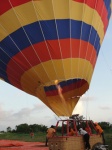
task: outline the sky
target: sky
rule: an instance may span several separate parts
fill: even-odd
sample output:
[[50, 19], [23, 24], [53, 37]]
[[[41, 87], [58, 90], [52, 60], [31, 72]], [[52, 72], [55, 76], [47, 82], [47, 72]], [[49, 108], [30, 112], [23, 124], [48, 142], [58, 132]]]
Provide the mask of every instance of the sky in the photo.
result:
[[[90, 119], [96, 122], [104, 121], [112, 123], [112, 19], [111, 19], [104, 39], [101, 47], [100, 51], [95, 68], [92, 78], [89, 90], [81, 97], [76, 107], [73, 112], [73, 114], [78, 114], [83, 115], [86, 119]], [[8, 127], [12, 127], [10, 128], [15, 129], [16, 125], [23, 124], [21, 123], [34, 124], [39, 124], [46, 125], [48, 128], [51, 124], [56, 125], [56, 123], [60, 118], [57, 116], [45, 105], [37, 98], [26, 93], [0, 80], [0, 131], [4, 130], [5, 132], [7, 128]]]

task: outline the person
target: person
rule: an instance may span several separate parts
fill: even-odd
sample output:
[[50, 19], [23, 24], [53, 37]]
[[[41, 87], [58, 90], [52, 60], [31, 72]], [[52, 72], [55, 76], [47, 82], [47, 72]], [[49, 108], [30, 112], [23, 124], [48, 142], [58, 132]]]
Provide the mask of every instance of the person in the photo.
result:
[[89, 135], [92, 133], [91, 128], [88, 126], [86, 126], [85, 129]]
[[103, 144], [105, 145], [105, 141], [104, 134], [103, 130], [100, 125], [96, 122], [97, 123], [94, 123], [96, 131], [97, 131], [97, 133], [101, 135], [103, 140]]
[[34, 132], [32, 132], [34, 131], [30, 132], [30, 137], [33, 138], [34, 136]]
[[32, 129], [30, 127], [30, 137], [33, 138], [34, 137], [34, 133]]
[[73, 128], [70, 127], [69, 131], [68, 136], [73, 136], [75, 134], [75, 130], [74, 132]]
[[45, 145], [46, 147], [49, 139], [50, 138], [52, 138], [55, 134], [56, 131], [53, 125], [51, 125], [51, 127], [47, 130], [46, 141]]
[[85, 144], [85, 148], [86, 150], [90, 150], [90, 142], [89, 144], [90, 135], [86, 132], [88, 131], [83, 130], [85, 129], [80, 128], [79, 131], [80, 134], [84, 136], [83, 137]]

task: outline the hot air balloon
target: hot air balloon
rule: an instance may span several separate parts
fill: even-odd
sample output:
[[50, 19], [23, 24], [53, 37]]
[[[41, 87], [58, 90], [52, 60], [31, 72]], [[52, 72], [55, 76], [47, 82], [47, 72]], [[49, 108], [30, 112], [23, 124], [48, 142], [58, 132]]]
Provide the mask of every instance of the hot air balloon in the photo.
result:
[[89, 87], [96, 62], [103, 39], [107, 29], [111, 13], [111, 0], [0, 0], [0, 78], [6, 82], [14, 86], [27, 93], [37, 97], [45, 104], [56, 114], [59, 116], [71, 116], [73, 110], [81, 96], [89, 89]]

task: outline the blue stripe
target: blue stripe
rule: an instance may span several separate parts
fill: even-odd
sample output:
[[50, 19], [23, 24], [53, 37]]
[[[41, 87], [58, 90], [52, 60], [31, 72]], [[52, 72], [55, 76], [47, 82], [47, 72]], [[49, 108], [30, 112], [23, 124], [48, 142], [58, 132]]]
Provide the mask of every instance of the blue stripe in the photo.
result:
[[78, 79], [71, 79], [66, 81], [60, 82], [60, 86], [63, 87], [68, 85], [68, 86], [74, 83], [76, 83], [82, 79], [76, 78]]
[[[81, 80], [83, 80], [78, 78], [76, 79], [72, 79], [65, 81], [60, 82], [59, 84], [62, 88], [66, 86], [68, 86], [72, 84], [76, 83]], [[45, 92], [56, 90], [57, 90], [57, 89], [56, 85], [53, 85], [49, 86], [45, 86], [44, 88]]]
[[2, 72], [4, 72], [0, 67], [0, 77], [6, 81], [6, 82], [10, 83], [7, 78], [6, 74]]
[[[21, 28], [19, 29], [11, 34], [10, 33], [10, 37], [8, 36], [3, 40], [0, 42], [0, 46], [7, 54], [8, 52], [9, 58], [1, 49], [0, 52], [0, 59], [7, 64], [10, 60], [10, 58], [19, 53], [19, 50], [23, 50], [31, 45], [30, 44], [30, 43], [24, 32], [24, 30]], [[92, 27], [92, 29], [91, 26], [85, 23], [84, 22], [82, 26], [82, 22], [80, 21], [71, 20], [71, 29], [72, 33], [71, 34], [71, 38], [76, 39], [80, 39], [85, 41], [89, 41], [95, 48], [97, 52], [97, 54], [99, 50], [98, 45], [100, 45], [100, 39], [98, 35], [96, 30]], [[25, 32], [26, 32], [32, 44], [38, 43], [44, 41], [44, 39], [38, 22], [36, 22], [29, 25], [24, 26]], [[41, 26], [46, 40], [54, 40], [58, 39], [55, 22], [54, 20], [49, 20], [51, 21], [41, 21]], [[57, 25], [58, 33], [60, 39], [65, 39], [70, 38], [70, 20], [68, 19], [64, 19], [66, 20], [56, 20]], [[4, 69], [2, 70], [6, 70], [7, 66], [2, 63], [1, 62], [1, 67]], [[90, 40], [89, 39], [89, 34], [91, 33]], [[95, 36], [96, 38], [97, 36], [97, 40], [95, 40]], [[13, 41], [11, 39], [12, 37]], [[82, 30], [82, 35], [81, 33]], [[91, 29], [91, 32], [90, 31]], [[95, 41], [95, 44], [94, 42]], [[14, 44], [15, 43], [17, 44]]]
[[111, 15], [111, 0], [104, 0], [105, 5], [108, 13], [108, 21]]
[[108, 19], [110, 19], [112, 11], [111, 8], [109, 10]]
[[[9, 58], [4, 52], [2, 52], [2, 50], [0, 49], [0, 77], [3, 78], [6, 82], [10, 83], [10, 81], [8, 80], [7, 73], [6, 74], [7, 64], [9, 62], [10, 59]], [[1, 61], [1, 60], [3, 60]], [[4, 61], [2, 62], [2, 61]], [[4, 63], [3, 63], [4, 62]]]
[[[21, 50], [25, 49], [25, 48], [30, 46], [30, 43], [27, 38], [22, 28], [21, 28], [19, 29], [10, 35], [16, 44], [15, 46], [13, 42], [9, 37], [7, 37], [1, 41], [0, 46], [1, 47], [8, 53], [11, 58], [19, 52], [18, 48]], [[80, 39], [86, 41], [88, 41], [89, 39], [89, 37], [91, 26], [85, 23], [84, 22], [82, 27], [82, 22], [80, 21], [71, 20], [71, 27], [72, 29], [71, 38], [76, 39]], [[38, 22], [31, 24], [24, 27], [25, 30], [32, 44], [38, 43], [44, 41], [42, 33], [39, 26]], [[55, 21], [53, 20], [49, 21], [42, 21], [41, 23], [44, 35], [46, 40], [54, 40], [58, 39], [56, 30]], [[59, 38], [62, 39], [70, 38], [70, 20], [57, 20], [57, 26], [58, 30]], [[92, 35], [97, 35], [98, 38], [98, 42], [101, 40], [97, 34], [97, 31], [92, 27], [91, 33], [91, 37], [90, 41], [89, 41], [93, 46], [94, 42], [94, 37], [92, 37]], [[96, 50], [97, 52], [97, 44], [96, 42], [94, 46]], [[82, 37], [81, 34], [81, 26], [82, 28]], [[17, 44], [17, 48], [16, 46]]]

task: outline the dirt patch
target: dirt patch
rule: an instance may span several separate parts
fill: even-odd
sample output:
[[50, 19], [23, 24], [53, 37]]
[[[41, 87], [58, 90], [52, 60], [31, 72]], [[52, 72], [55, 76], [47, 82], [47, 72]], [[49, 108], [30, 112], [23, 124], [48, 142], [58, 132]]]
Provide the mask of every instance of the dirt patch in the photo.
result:
[[45, 143], [37, 142], [26, 142], [11, 140], [0, 140], [0, 150], [49, 150], [49, 148], [47, 147], [45, 147]]

